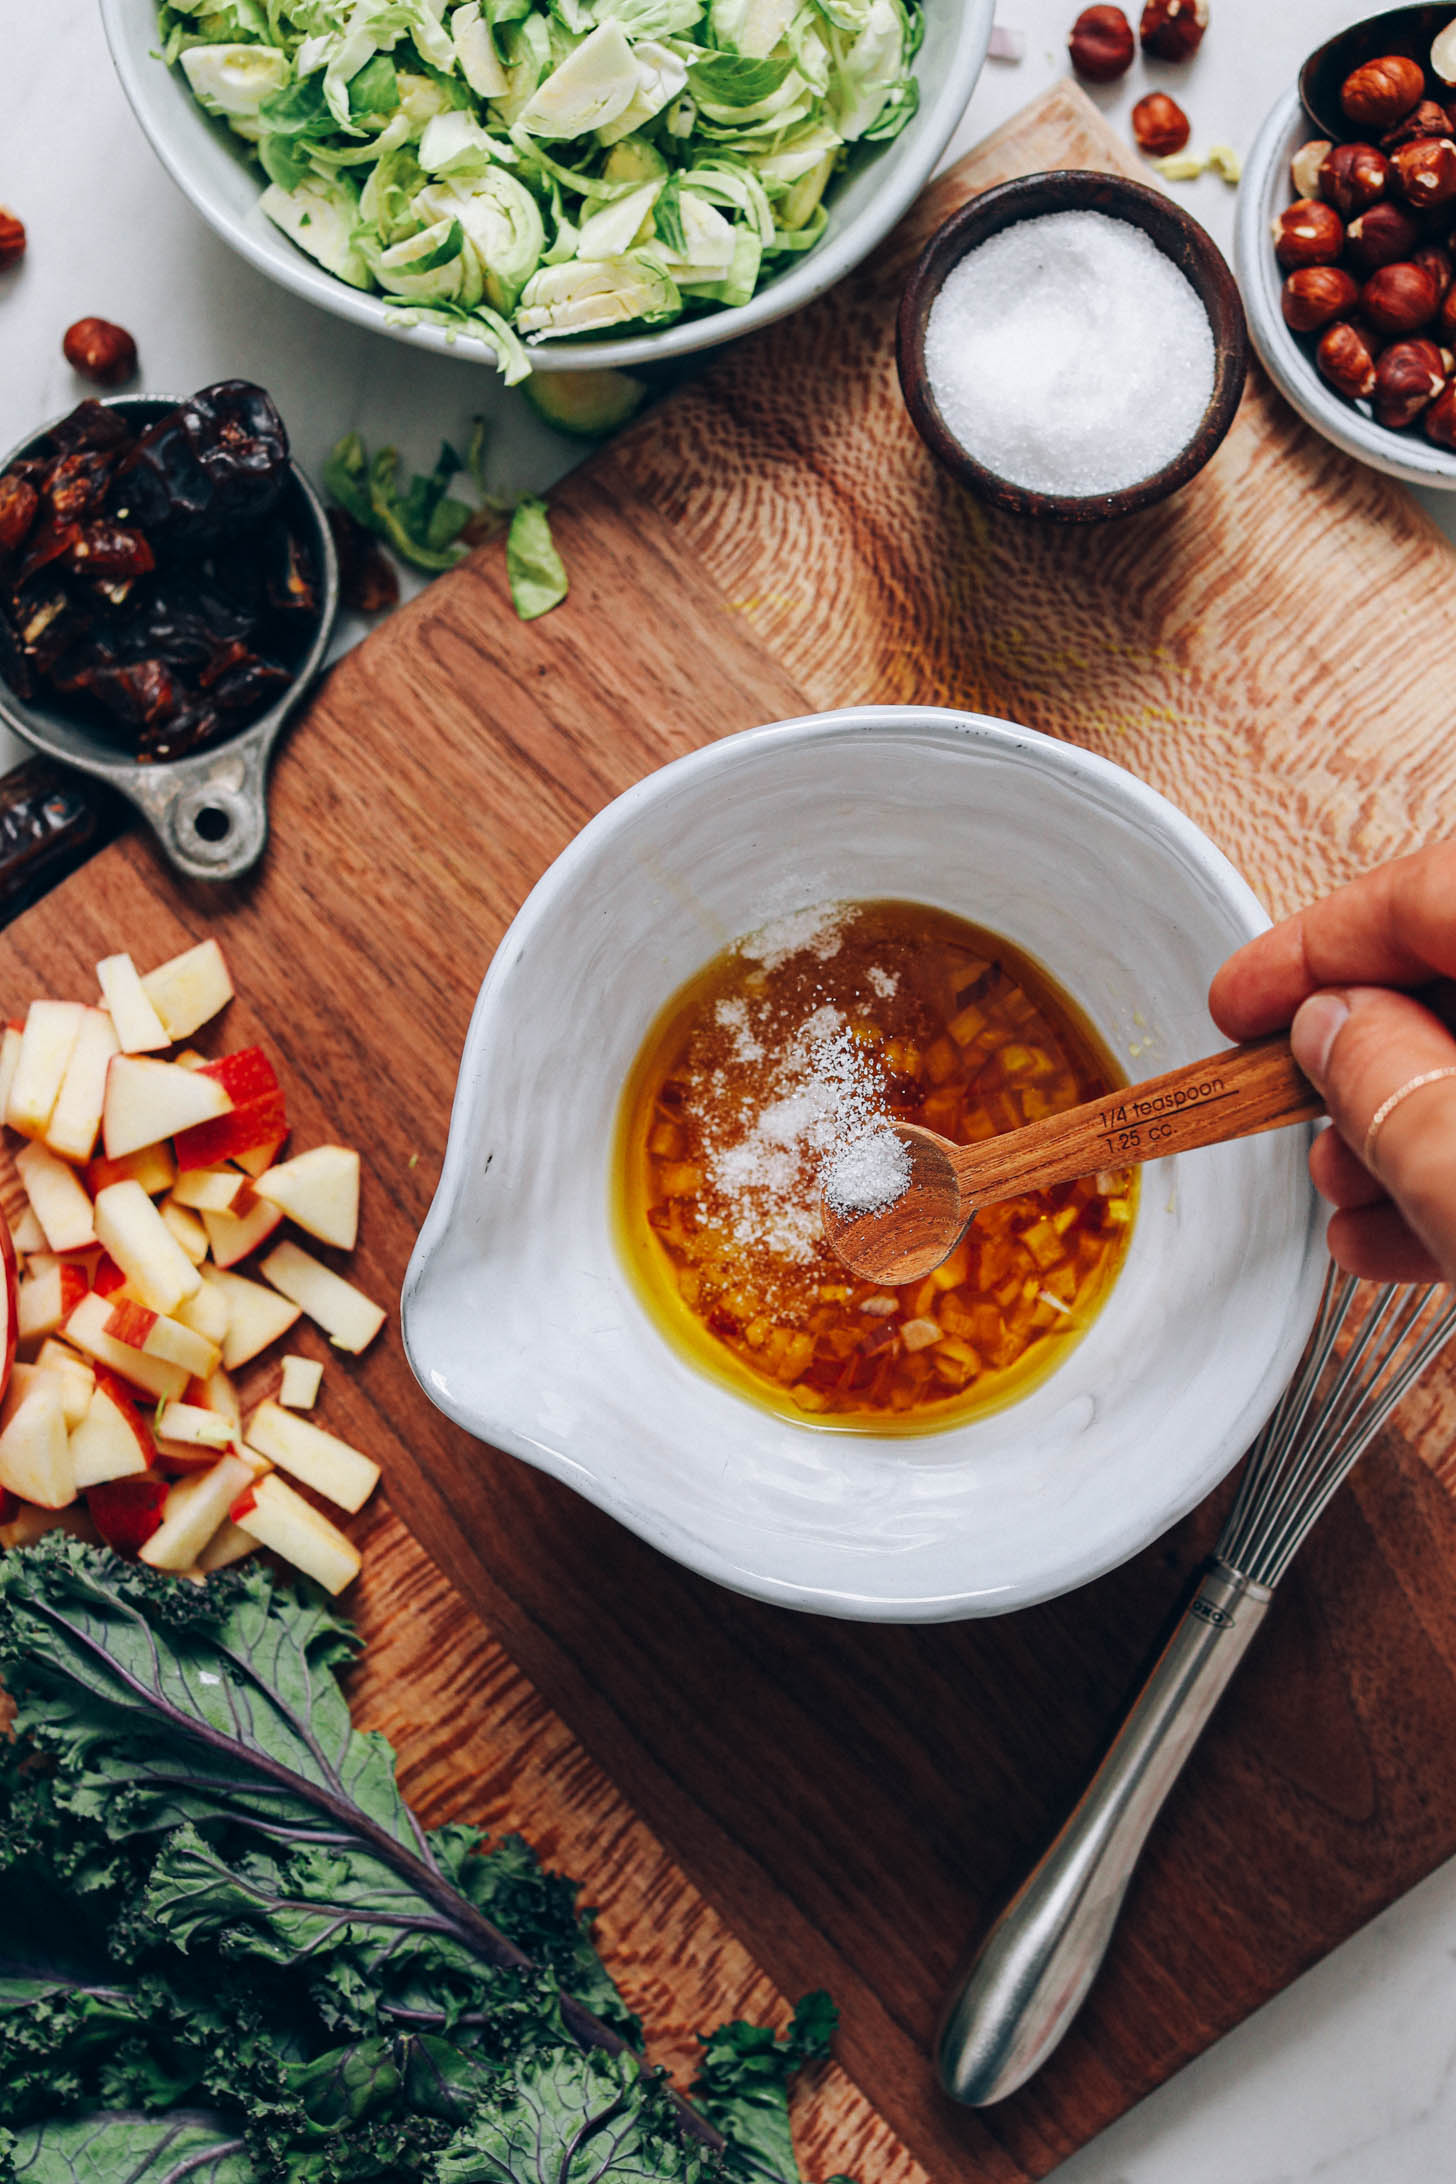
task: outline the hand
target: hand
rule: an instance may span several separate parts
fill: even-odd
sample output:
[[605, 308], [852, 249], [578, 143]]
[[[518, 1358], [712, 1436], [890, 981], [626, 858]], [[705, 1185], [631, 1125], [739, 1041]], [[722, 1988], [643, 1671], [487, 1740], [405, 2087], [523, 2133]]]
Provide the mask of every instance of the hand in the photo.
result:
[[[1311, 1180], [1336, 1209], [1327, 1233], [1331, 1254], [1348, 1272], [1379, 1280], [1456, 1280], [1456, 1039], [1428, 1002], [1433, 979], [1456, 979], [1456, 842], [1449, 841], [1378, 868], [1277, 925], [1236, 953], [1216, 974], [1209, 996], [1210, 1013], [1226, 1035], [1242, 1041], [1289, 1026], [1295, 1059], [1325, 1100], [1335, 1127], [1318, 1135], [1310, 1155]], [[1413, 1089], [1402, 1089], [1429, 1072], [1447, 1072]], [[1418, 1000], [1398, 988], [1427, 988], [1426, 1000]]]

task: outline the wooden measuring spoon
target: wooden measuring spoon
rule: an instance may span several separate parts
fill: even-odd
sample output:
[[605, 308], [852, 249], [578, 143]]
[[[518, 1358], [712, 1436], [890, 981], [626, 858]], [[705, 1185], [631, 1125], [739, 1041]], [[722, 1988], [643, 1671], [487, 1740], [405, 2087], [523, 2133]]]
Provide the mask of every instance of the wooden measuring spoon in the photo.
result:
[[843, 1214], [821, 1197], [825, 1238], [840, 1259], [856, 1273], [891, 1287], [918, 1280], [950, 1255], [977, 1207], [1096, 1173], [1252, 1135], [1322, 1115], [1324, 1105], [1293, 1059], [1286, 1036], [1248, 1043], [976, 1144], [960, 1145], [916, 1124], [891, 1126], [911, 1158], [910, 1181], [900, 1197], [875, 1211]]

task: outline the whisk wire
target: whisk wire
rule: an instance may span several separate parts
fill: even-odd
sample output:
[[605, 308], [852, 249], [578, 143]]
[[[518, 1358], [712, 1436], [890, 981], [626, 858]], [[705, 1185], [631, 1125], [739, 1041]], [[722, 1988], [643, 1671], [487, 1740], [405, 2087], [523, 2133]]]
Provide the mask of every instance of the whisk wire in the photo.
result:
[[[1277, 1585], [1301, 1544], [1359, 1458], [1403, 1396], [1456, 1331], [1456, 1301], [1442, 1289], [1384, 1285], [1375, 1288], [1330, 1269], [1305, 1358], [1251, 1449], [1236, 1498], [1215, 1552], [1217, 1559], [1256, 1585]], [[1354, 1312], [1359, 1316], [1343, 1355], [1337, 1354], [1341, 1336]]]

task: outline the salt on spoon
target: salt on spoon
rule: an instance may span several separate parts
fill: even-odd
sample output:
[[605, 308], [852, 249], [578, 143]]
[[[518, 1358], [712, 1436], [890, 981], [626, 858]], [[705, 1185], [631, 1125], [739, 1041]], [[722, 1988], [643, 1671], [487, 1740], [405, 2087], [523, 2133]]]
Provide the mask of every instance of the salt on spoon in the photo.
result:
[[829, 1186], [852, 1144], [831, 1163], [820, 1192], [825, 1240], [851, 1271], [891, 1288], [921, 1279], [950, 1255], [976, 1208], [1093, 1174], [1107, 1166], [1123, 1167], [1262, 1132], [1323, 1114], [1323, 1104], [1293, 1060], [1287, 1038], [1278, 1036], [1246, 1044], [975, 1144], [961, 1146], [919, 1125], [897, 1124], [888, 1131], [903, 1151], [909, 1175], [893, 1197], [871, 1206], [837, 1205]]
[[946, 427], [973, 460], [1014, 486], [1061, 497], [1086, 498], [1125, 489], [1165, 469], [1194, 438], [1212, 400], [1216, 366], [1214, 337], [1206, 310], [1183, 271], [1139, 227], [1101, 212], [1070, 210], [1018, 220], [970, 250], [946, 275], [927, 318], [923, 355], [930, 388]]

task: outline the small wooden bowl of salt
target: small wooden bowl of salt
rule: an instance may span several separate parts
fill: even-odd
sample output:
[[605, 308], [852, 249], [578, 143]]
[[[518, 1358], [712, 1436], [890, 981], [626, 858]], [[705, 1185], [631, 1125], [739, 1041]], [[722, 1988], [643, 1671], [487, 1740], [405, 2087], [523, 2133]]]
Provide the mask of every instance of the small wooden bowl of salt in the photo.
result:
[[1129, 514], [1177, 492], [1209, 461], [1234, 419], [1248, 366], [1248, 334], [1235, 278], [1209, 234], [1183, 210], [1150, 187], [1098, 172], [1065, 169], [1019, 177], [976, 196], [936, 232], [914, 268], [898, 314], [898, 367], [906, 404], [919, 433], [942, 463], [980, 497], [1009, 511], [1061, 522], [1088, 522]]

